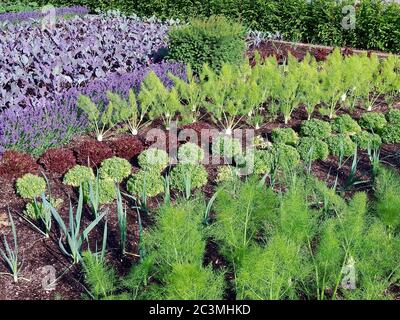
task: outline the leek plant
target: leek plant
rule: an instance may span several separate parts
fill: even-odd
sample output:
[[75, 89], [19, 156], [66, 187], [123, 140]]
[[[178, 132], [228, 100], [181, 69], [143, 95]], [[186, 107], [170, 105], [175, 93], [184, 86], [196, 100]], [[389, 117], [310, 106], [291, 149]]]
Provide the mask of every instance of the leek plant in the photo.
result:
[[[108, 212], [106, 211], [100, 214], [81, 232], [81, 222], [83, 207], [83, 193], [82, 186], [80, 186], [79, 193], [79, 197], [78, 204], [75, 215], [72, 203], [70, 203], [69, 216], [69, 224], [68, 228], [60, 215], [54, 207], [50, 203], [46, 204], [51, 207], [50, 208], [52, 214], [57, 223], [60, 228], [62, 235], [59, 240], [59, 246], [62, 252], [67, 256], [72, 258], [73, 264], [76, 264], [82, 261], [81, 250], [84, 241], [88, 241], [87, 240], [90, 233], [99, 223]], [[63, 241], [63, 237], [65, 237], [66, 244]]]
[[121, 192], [119, 187], [116, 183], [115, 190], [116, 188], [117, 200], [117, 212], [118, 222], [121, 240], [121, 250], [124, 255], [126, 252], [127, 232], [127, 212], [126, 205], [124, 208]]
[[11, 226], [13, 238], [13, 246], [11, 246], [7, 239], [5, 235], [3, 241], [4, 250], [0, 248], [0, 255], [4, 261], [10, 272], [11, 273], [0, 273], [6, 275], [11, 275], [15, 283], [19, 282], [20, 277], [20, 273], [21, 265], [18, 258], [19, 254], [19, 250], [17, 238], [17, 234], [15, 224], [10, 212], [9, 213], [9, 218]]

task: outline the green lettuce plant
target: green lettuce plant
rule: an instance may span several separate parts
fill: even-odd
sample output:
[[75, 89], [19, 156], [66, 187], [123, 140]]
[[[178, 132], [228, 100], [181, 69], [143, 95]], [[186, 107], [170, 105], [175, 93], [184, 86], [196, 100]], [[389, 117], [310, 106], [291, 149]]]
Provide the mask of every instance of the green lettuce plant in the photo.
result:
[[313, 120], [308, 120], [303, 122], [301, 126], [301, 135], [303, 136], [307, 136], [319, 139], [325, 139], [330, 136], [332, 132], [332, 128], [329, 122], [327, 122], [317, 119], [311, 119]]
[[398, 125], [400, 124], [400, 109], [391, 109], [387, 112], [386, 117], [386, 118], [389, 124]]
[[196, 164], [201, 163], [204, 159], [204, 150], [196, 144], [192, 143], [188, 142], [190, 143], [186, 143], [179, 147], [178, 152], [178, 159], [179, 163], [184, 164]]
[[332, 126], [333, 131], [337, 133], [350, 135], [354, 135], [359, 133], [361, 132], [361, 128], [357, 122], [356, 120], [352, 119], [350, 115], [346, 114], [343, 114], [334, 119]]
[[383, 141], [383, 142], [388, 143], [399, 143], [400, 141], [400, 124], [394, 124], [396, 125], [391, 124], [386, 126], [381, 130], [380, 134]]
[[272, 130], [272, 141], [275, 143], [282, 143], [294, 146], [297, 145], [299, 138], [297, 133], [291, 128], [276, 128]]
[[170, 159], [168, 155], [164, 150], [156, 148], [149, 148], [141, 153], [138, 157], [138, 161], [139, 165], [143, 170], [160, 172], [162, 171], [168, 166]]
[[323, 141], [316, 138], [310, 137], [301, 138], [297, 149], [302, 159], [306, 161], [325, 160], [329, 157], [329, 147], [327, 143]]
[[218, 135], [212, 142], [212, 152], [213, 154], [223, 156], [230, 159], [234, 158], [236, 156], [240, 155], [242, 152], [242, 148], [240, 140], [227, 135]]
[[42, 195], [46, 190], [46, 182], [44, 178], [29, 173], [25, 175], [17, 180], [16, 185], [17, 192], [22, 198], [31, 200], [36, 199]]
[[337, 135], [334, 135], [328, 138], [327, 141], [331, 154], [340, 157], [350, 156], [355, 153], [354, 152], [357, 146], [351, 139], [349, 136], [341, 134]]
[[381, 137], [377, 134], [371, 133], [367, 131], [362, 131], [357, 134], [353, 136], [352, 135], [352, 140], [357, 144], [358, 148], [362, 149], [363, 150], [373, 149], [377, 149], [381, 146], [382, 142], [382, 141]]
[[383, 129], [387, 124], [387, 121], [384, 115], [384, 114], [376, 112], [368, 112], [370, 113], [365, 113], [360, 117], [359, 122], [360, 126], [365, 129], [369, 130], [376, 133]]
[[[171, 188], [181, 191], [188, 191], [187, 193], [194, 189], [198, 189], [202, 187], [207, 183], [208, 179], [208, 174], [204, 166], [199, 164], [179, 164], [173, 168], [170, 174], [171, 184]], [[189, 190], [186, 190], [186, 186], [188, 186]]]
[[131, 176], [127, 182], [127, 188], [128, 192], [135, 196], [138, 196], [142, 198], [152, 197], [156, 196], [164, 191], [164, 183], [161, 175], [158, 171], [152, 170], [141, 170]]
[[100, 178], [104, 179], [108, 178], [113, 180], [117, 183], [120, 183], [131, 174], [132, 167], [130, 163], [125, 159], [116, 157], [112, 157], [103, 161], [99, 170], [99, 174]]
[[64, 177], [63, 182], [64, 184], [75, 187], [78, 187], [83, 184], [92, 181], [92, 183], [95, 179], [95, 176], [93, 171], [92, 168], [84, 166], [78, 165], [76, 165], [67, 172]]

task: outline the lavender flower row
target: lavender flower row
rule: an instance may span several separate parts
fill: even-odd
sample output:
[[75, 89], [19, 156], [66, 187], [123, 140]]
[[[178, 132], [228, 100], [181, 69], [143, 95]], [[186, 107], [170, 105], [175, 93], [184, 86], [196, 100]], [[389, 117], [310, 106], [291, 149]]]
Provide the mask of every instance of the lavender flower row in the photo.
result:
[[168, 72], [185, 79], [185, 67], [183, 64], [170, 62], [162, 62], [159, 64], [155, 64], [148, 67], [140, 67], [137, 71], [121, 75], [114, 73], [103, 79], [97, 79], [90, 82], [85, 86], [72, 88], [68, 90], [63, 94], [56, 97], [54, 101], [50, 101], [42, 98], [35, 104], [25, 108], [17, 107], [7, 109], [0, 114], [0, 152], [5, 149], [12, 149], [30, 153], [37, 157], [49, 148], [56, 147], [66, 143], [74, 136], [83, 132], [87, 129], [88, 123], [86, 116], [81, 114], [76, 105], [77, 97], [80, 93], [87, 95], [93, 99], [96, 103], [103, 104], [107, 103], [106, 92], [110, 91], [118, 93], [126, 97], [130, 88], [139, 91], [140, 85], [147, 74], [152, 70], [159, 76], [166, 86], [171, 86], [172, 82], [168, 77]]

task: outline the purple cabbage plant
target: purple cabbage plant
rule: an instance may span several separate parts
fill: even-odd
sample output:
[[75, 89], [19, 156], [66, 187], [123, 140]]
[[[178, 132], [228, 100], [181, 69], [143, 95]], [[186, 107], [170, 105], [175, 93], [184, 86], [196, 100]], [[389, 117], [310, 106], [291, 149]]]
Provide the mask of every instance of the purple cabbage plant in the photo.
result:
[[54, 27], [43, 27], [31, 21], [24, 21], [18, 24], [7, 24], [0, 28], [0, 81], [0, 110], [17, 106], [28, 107], [36, 105], [44, 98], [49, 101], [55, 102], [60, 96], [71, 88], [87, 86], [93, 79], [105, 79], [112, 74], [119, 76], [129, 73], [133, 73], [143, 65], [148, 65], [152, 63], [152, 56], [167, 46], [165, 40], [168, 29], [168, 24], [163, 24], [153, 20], [145, 20], [141, 21], [135, 17], [127, 17], [115, 15], [96, 15], [76, 16], [70, 19], [59, 19]]

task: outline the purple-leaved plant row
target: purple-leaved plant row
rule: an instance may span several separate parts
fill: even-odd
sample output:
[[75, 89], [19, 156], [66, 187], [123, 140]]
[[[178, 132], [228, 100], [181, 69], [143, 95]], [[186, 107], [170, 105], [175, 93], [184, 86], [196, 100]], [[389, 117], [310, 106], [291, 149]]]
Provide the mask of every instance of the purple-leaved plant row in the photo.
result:
[[44, 97], [48, 101], [56, 101], [58, 97], [71, 88], [84, 86], [94, 79], [103, 79], [114, 73], [120, 75], [133, 72], [142, 65], [149, 65], [152, 61], [152, 57], [166, 46], [165, 40], [168, 29], [168, 23], [162, 24], [154, 20], [145, 20], [141, 21], [137, 18], [117, 15], [84, 15], [71, 18], [58, 20], [54, 27], [44, 27], [27, 20], [17, 24], [7, 24], [4, 28], [0, 28], [0, 81], [0, 111], [12, 107], [30, 107], [39, 104]]
[[107, 104], [106, 92], [111, 91], [126, 97], [130, 88], [137, 92], [145, 76], [152, 70], [156, 73], [166, 86], [171, 86], [172, 82], [168, 77], [169, 72], [184, 79], [186, 78], [186, 70], [184, 64], [173, 62], [162, 62], [149, 66], [143, 66], [132, 72], [121, 75], [117, 73], [110, 74], [107, 78], [91, 80], [86, 86], [71, 88], [63, 94], [57, 96], [52, 102], [43, 98], [34, 105], [26, 107], [15, 107], [7, 109], [0, 114], [0, 155], [6, 149], [10, 149], [27, 152], [37, 157], [49, 148], [56, 147], [68, 142], [72, 137], [85, 131], [88, 126], [87, 118], [79, 112], [76, 102], [79, 93], [87, 95], [98, 104]]
[[[44, 7], [43, 10], [36, 11], [14, 12], [8, 12], [0, 14], [0, 22], [11, 22], [27, 20], [34, 19], [34, 20], [41, 19], [47, 16], [51, 10], [47, 7]], [[57, 16], [74, 14], [81, 15], [89, 14], [89, 10], [85, 7], [81, 6], [72, 6], [70, 7], [54, 8], [54, 12]]]

